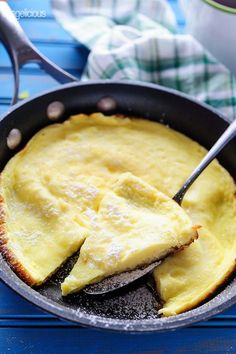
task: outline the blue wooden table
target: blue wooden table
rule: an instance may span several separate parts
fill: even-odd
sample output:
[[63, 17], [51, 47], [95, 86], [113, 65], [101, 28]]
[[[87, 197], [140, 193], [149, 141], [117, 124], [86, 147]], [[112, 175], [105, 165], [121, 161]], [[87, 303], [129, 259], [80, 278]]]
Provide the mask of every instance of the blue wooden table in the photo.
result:
[[[139, 354], [163, 354], [174, 353], [178, 354], [217, 353], [236, 353], [236, 306], [206, 322], [200, 323], [192, 327], [172, 332], [157, 334], [133, 335], [103, 332], [81, 328], [72, 323], [63, 321], [43, 312], [20, 297], [0, 282], [0, 354], [11, 353], [44, 354], [69, 354], [73, 353], [110, 354], [132, 353]], [[41, 10], [45, 11], [46, 17], [42, 18], [34, 18], [24, 17], [20, 19], [21, 25], [37, 47], [53, 61], [66, 70], [78, 77], [80, 76], [86, 61], [87, 51], [84, 47], [75, 42], [55, 21], [51, 12], [49, 0], [17, 0], [9, 2], [13, 10], [17, 11], [26, 9]], [[58, 84], [37, 67], [33, 65], [29, 65], [21, 70], [21, 84], [20, 91], [23, 95], [28, 94], [32, 95], [53, 87]], [[0, 115], [7, 111], [13, 90], [13, 80], [10, 62], [5, 50], [0, 44]], [[184, 19], [176, 0], [169, 0], [177, 16], [180, 33], [184, 31]]]

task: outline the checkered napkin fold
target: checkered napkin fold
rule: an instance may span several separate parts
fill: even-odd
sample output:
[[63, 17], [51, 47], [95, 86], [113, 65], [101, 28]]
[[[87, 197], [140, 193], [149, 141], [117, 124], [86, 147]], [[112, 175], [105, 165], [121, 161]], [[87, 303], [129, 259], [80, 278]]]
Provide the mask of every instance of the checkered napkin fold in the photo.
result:
[[120, 80], [125, 79], [146, 81], [173, 88], [191, 95], [215, 107], [231, 121], [236, 117], [236, 78], [220, 63], [213, 57], [192, 37], [188, 35], [177, 34], [175, 17], [167, 0], [52, 0], [53, 11], [58, 21], [73, 37], [91, 49], [83, 79], [113, 79]]

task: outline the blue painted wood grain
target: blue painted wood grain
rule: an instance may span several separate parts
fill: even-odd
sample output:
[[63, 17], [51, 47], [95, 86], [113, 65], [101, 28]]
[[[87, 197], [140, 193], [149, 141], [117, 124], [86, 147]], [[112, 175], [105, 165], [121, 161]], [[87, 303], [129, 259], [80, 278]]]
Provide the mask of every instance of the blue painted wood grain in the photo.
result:
[[185, 29], [185, 20], [183, 12], [180, 6], [178, 1], [176, 0], [169, 0], [169, 2], [175, 14], [178, 26], [178, 29], [180, 33], [183, 33]]
[[[71, 46], [67, 44], [58, 43], [57, 45], [53, 45], [49, 43], [36, 43], [37, 49], [45, 55], [51, 60], [61, 67], [66, 70], [76, 70], [80, 71], [84, 68], [86, 61], [86, 56], [85, 56], [88, 51], [83, 47], [79, 45], [75, 45]], [[0, 51], [0, 63], [1, 71], [8, 69], [9, 73], [11, 70], [8, 54], [1, 44]], [[28, 68], [32, 68], [36, 65], [32, 64], [28, 64]]]
[[74, 43], [76, 43], [71, 37], [55, 20], [49, 19], [41, 19], [37, 18], [33, 19], [29, 18], [24, 18], [20, 20], [20, 22], [22, 27], [27, 34], [30, 34], [30, 39], [35, 42], [40, 42], [54, 44], [62, 43], [66, 43], [70, 44], [70, 46]]
[[199, 329], [193, 328], [185, 329], [170, 333], [136, 335], [102, 332], [86, 329], [68, 328], [26, 328], [4, 328], [0, 329], [0, 350], [1, 354], [13, 353], [16, 354], [24, 353], [31, 354], [73, 354], [71, 353], [86, 354], [168, 354], [235, 354], [236, 342], [235, 329], [227, 328], [227, 336], [224, 329], [218, 328]]

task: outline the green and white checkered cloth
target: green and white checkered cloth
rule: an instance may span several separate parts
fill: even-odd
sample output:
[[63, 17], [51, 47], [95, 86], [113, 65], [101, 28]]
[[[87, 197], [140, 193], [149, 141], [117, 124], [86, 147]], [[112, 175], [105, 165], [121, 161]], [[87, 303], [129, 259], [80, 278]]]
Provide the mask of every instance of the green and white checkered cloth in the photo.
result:
[[161, 0], [52, 0], [53, 11], [57, 19], [71, 35], [91, 49], [83, 79], [125, 79], [147, 81], [182, 91], [217, 108], [230, 120], [236, 119], [236, 78], [220, 63], [213, 57], [191, 36], [177, 34], [175, 17], [167, 1]]

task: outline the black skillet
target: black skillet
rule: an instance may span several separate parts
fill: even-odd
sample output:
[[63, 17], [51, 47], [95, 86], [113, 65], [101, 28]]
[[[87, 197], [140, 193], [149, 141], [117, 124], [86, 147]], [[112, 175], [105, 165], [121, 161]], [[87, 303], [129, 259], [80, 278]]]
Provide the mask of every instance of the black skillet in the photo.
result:
[[[225, 118], [214, 109], [178, 92], [155, 85], [136, 82], [114, 81], [109, 80], [83, 83], [73, 82], [24, 101], [15, 105], [0, 121], [0, 171], [13, 155], [22, 148], [29, 139], [41, 128], [52, 123], [52, 120], [62, 121], [68, 118], [71, 114], [83, 112], [88, 113], [101, 110], [107, 113], [117, 112], [161, 122], [168, 125], [194, 139], [209, 149], [226, 128], [228, 124]], [[168, 330], [190, 325], [195, 322], [205, 320], [210, 317], [217, 314], [236, 303], [236, 280], [233, 276], [223, 288], [211, 299], [195, 309], [176, 316], [161, 319], [156, 312], [159, 305], [157, 297], [149, 280], [134, 284], [121, 292], [104, 297], [90, 297], [82, 292], [63, 300], [60, 291], [60, 283], [69, 272], [76, 258], [72, 258], [48, 281], [42, 286], [36, 289], [30, 288], [13, 272], [4, 259], [0, 255], [0, 278], [16, 292], [32, 303], [47, 311], [62, 318], [76, 322], [80, 325], [119, 331], [143, 332]], [[15, 76], [16, 90], [13, 101], [16, 101], [18, 94], [18, 63], [21, 65], [27, 61], [36, 61], [61, 82], [75, 81], [74, 78], [40, 56], [25, 36], [11, 12], [7, 4], [0, 1], [0, 33], [12, 59]], [[236, 140], [234, 139], [223, 151], [219, 157], [220, 162], [226, 167], [233, 177], [236, 177]], [[21, 133], [21, 141], [14, 149], [11, 139], [17, 133]]]

